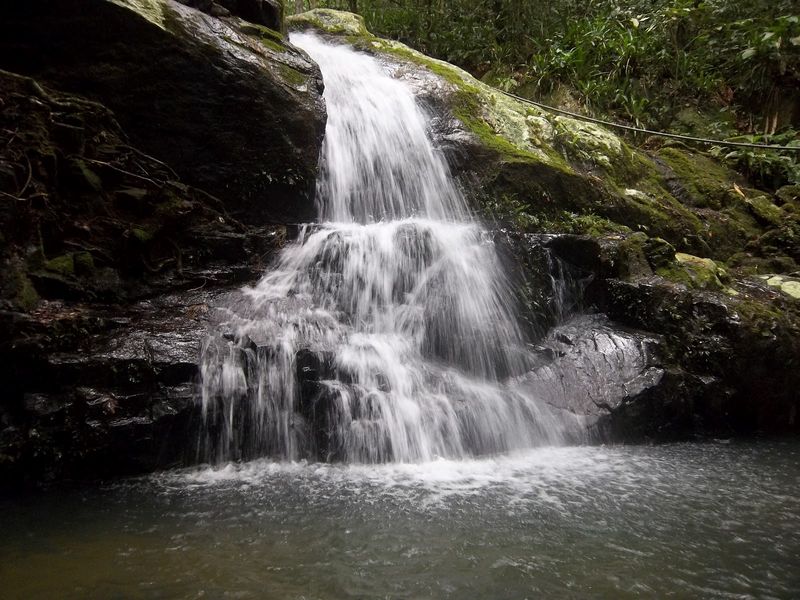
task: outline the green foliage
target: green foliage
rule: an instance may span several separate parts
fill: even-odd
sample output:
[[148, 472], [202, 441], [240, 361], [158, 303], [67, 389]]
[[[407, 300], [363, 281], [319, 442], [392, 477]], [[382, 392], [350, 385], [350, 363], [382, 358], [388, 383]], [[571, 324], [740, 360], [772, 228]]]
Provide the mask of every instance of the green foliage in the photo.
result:
[[321, 0], [318, 5], [347, 10], [357, 6], [372, 33], [396, 39], [432, 56], [452, 62], [504, 89], [544, 99], [562, 86], [575, 91], [589, 109], [646, 126], [667, 127], [688, 102], [700, 106], [732, 106], [741, 114], [741, 120], [752, 129], [774, 133], [779, 109], [794, 96], [800, 77], [800, 26], [796, 0], [556, 0], [549, 2], [516, 0]]
[[[644, 127], [703, 136], [725, 138], [746, 132], [745, 139], [760, 143], [800, 145], [799, 127], [800, 103], [796, 90], [800, 84], [800, 18], [796, 0], [555, 0], [548, 2], [523, 0], [319, 0], [317, 6], [347, 10], [357, 8], [374, 34], [399, 40], [427, 54], [454, 63], [500, 89], [557, 105], [577, 103], [579, 110]], [[773, 188], [800, 181], [800, 152], [781, 153], [744, 149], [722, 149], [716, 154], [759, 185]]]
[[[728, 148], [713, 148], [712, 154], [723, 159], [732, 167], [743, 173], [758, 186], [776, 189], [787, 184], [800, 184], [800, 164], [798, 160], [800, 153], [787, 151], [782, 152], [743, 147], [732, 150]], [[800, 147], [800, 140], [796, 131], [790, 129], [778, 135], [768, 136], [757, 135], [741, 136], [736, 140], [752, 143], [783, 145]]]

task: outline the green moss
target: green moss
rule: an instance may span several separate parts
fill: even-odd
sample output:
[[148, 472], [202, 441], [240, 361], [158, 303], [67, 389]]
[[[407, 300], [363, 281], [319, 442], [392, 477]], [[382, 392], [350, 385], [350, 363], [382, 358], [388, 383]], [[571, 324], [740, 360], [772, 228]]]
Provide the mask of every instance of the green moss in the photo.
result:
[[154, 236], [152, 232], [142, 228], [133, 228], [130, 230], [132, 238], [133, 238], [142, 244], [146, 244], [152, 240]]
[[542, 221], [540, 229], [547, 232], [558, 233], [566, 233], [578, 235], [586, 235], [598, 238], [613, 235], [628, 234], [632, 232], [630, 228], [593, 213], [587, 213], [579, 214], [567, 211], [561, 211], [553, 220]]
[[349, 12], [321, 8], [290, 16], [286, 18], [287, 27], [293, 30], [314, 29], [334, 35], [355, 36], [366, 36], [370, 35], [365, 26], [363, 17]]
[[645, 252], [645, 245], [648, 239], [647, 235], [641, 232], [637, 232], [632, 234], [619, 243], [617, 247], [617, 255], [616, 259], [619, 276], [623, 278], [634, 278], [643, 277], [653, 274]]
[[367, 51], [387, 54], [393, 57], [425, 68], [453, 86], [455, 90], [450, 100], [451, 112], [484, 146], [500, 155], [503, 160], [510, 161], [542, 163], [570, 174], [575, 173], [569, 165], [544, 138], [552, 134], [552, 126], [540, 114], [486, 86], [462, 70], [448, 63], [428, 57], [398, 42], [371, 37], [351, 40], [358, 47]]
[[786, 217], [786, 213], [781, 208], [777, 206], [766, 196], [761, 195], [744, 200], [757, 220], [765, 224], [775, 226], [780, 226]]
[[668, 265], [673, 262], [675, 255], [675, 249], [671, 244], [662, 238], [655, 237], [649, 238], [644, 242], [643, 247], [646, 256], [651, 266], [656, 269]]
[[74, 259], [72, 254], [65, 254], [44, 262], [44, 266], [45, 270], [55, 273], [65, 278], [74, 276], [75, 272], [75, 268]]
[[[624, 224], [635, 230], [640, 230], [650, 235], [664, 238], [679, 247], [687, 248], [693, 245], [690, 240], [699, 236], [703, 230], [703, 225], [697, 217], [662, 188], [654, 187], [644, 191], [636, 188], [616, 189], [614, 197], [605, 207], [598, 208], [598, 212], [617, 222]], [[614, 186], [613, 182], [609, 182], [609, 186]]]
[[695, 289], [720, 290], [726, 288], [723, 284], [729, 280], [729, 276], [724, 268], [711, 259], [699, 257], [683, 253], [676, 253], [674, 262], [665, 265], [657, 269], [657, 274], [667, 279]]
[[733, 186], [735, 178], [735, 174], [712, 159], [703, 155], [674, 147], [661, 148], [657, 155], [675, 174], [679, 182], [685, 189], [688, 195], [686, 201], [699, 208], [709, 208], [717, 210], [735, 203], [739, 194]]
[[782, 187], [776, 191], [775, 195], [779, 202], [785, 206], [790, 205], [796, 205], [800, 204], [800, 184], [796, 184], [794, 185], [788, 185]]
[[764, 336], [770, 336], [773, 329], [777, 327], [779, 323], [786, 319], [785, 314], [773, 303], [760, 301], [750, 298], [746, 298], [737, 302], [734, 306], [736, 312], [744, 327], [753, 331], [759, 332]]
[[73, 255], [73, 260], [75, 272], [79, 275], [89, 275], [93, 272], [95, 267], [92, 255], [88, 252], [78, 252]]
[[165, 2], [162, 0], [109, 0], [113, 3], [133, 11], [140, 15], [152, 23], [163, 29], [165, 28]]
[[551, 120], [555, 127], [556, 133], [556, 144], [574, 161], [599, 169], [620, 183], [630, 182], [637, 178], [639, 163], [634, 160], [633, 152], [620, 138], [604, 128], [592, 123], [561, 116], [556, 116]]
[[277, 63], [281, 75], [284, 80], [293, 85], [298, 87], [307, 83], [307, 76], [296, 69], [282, 63]]
[[[286, 51], [285, 41], [282, 33], [261, 25], [247, 22], [243, 22], [239, 24], [238, 29], [241, 33], [255, 38], [263, 45], [269, 49], [276, 52], [281, 53]], [[229, 42], [234, 42], [228, 39]]]
[[24, 275], [20, 275], [17, 285], [17, 292], [12, 302], [19, 308], [24, 311], [30, 311], [35, 309], [39, 302], [40, 298], [29, 278]]

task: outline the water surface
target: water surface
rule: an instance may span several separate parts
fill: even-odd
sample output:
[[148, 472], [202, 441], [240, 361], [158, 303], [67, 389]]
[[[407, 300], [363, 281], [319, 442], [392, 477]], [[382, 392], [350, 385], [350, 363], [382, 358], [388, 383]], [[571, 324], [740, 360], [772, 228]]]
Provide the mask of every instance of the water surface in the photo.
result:
[[687, 444], [653, 447], [610, 447], [541, 448], [507, 456], [461, 461], [440, 460], [422, 464], [332, 465], [259, 461], [220, 468], [177, 471], [78, 491], [58, 492], [1, 505], [0, 576], [2, 598], [316, 598], [628, 598], [643, 597], [800, 598], [800, 443], [766, 442], [758, 444]]

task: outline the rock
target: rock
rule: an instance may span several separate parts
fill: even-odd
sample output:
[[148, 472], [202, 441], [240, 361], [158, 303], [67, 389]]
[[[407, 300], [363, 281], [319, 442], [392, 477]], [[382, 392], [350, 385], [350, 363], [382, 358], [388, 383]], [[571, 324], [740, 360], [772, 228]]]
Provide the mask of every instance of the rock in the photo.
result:
[[699, 289], [713, 289], [720, 290], [724, 287], [723, 283], [729, 279], [726, 270], [710, 259], [698, 257], [683, 253], [675, 253], [673, 264], [665, 263], [657, 270], [658, 274], [668, 279]]
[[[3, 192], [23, 195], [11, 210], [0, 211], [0, 224], [4, 232], [12, 232], [0, 246], [0, 255], [10, 275], [0, 287], [0, 299], [26, 310], [34, 308], [38, 297], [80, 300], [125, 301], [179, 286], [194, 287], [209, 283], [236, 283], [259, 275], [272, 252], [285, 241], [285, 227], [247, 227], [227, 214], [218, 199], [180, 182], [170, 167], [132, 146], [108, 109], [81, 96], [54, 91], [31, 79], [0, 71], [0, 100], [4, 107], [0, 123], [8, 138], [0, 141], [0, 158], [25, 166], [31, 162], [29, 183], [21, 193], [18, 188]], [[87, 135], [82, 155], [70, 154], [56, 134], [53, 113], [63, 120], [82, 123]], [[36, 198], [47, 197], [47, 204], [35, 203]], [[52, 156], [53, 168], [44, 165]]]
[[342, 11], [321, 8], [323, 9], [316, 9], [287, 17], [287, 23], [290, 29], [296, 30], [313, 29], [336, 35], [359, 36], [370, 36], [366, 28], [363, 17], [359, 15]]
[[280, 32], [284, 30], [283, 5], [279, 0], [221, 0], [221, 4], [233, 14], [245, 20], [256, 24], [263, 25], [273, 30]]
[[[683, 439], [699, 436], [740, 435], [799, 431], [800, 398], [795, 392], [800, 384], [800, 307], [791, 296], [795, 277], [772, 274], [757, 279], [723, 269], [714, 261], [679, 253], [666, 264], [665, 242], [639, 234], [595, 238], [564, 235], [528, 235], [533, 244], [521, 245], [514, 256], [523, 256], [521, 283], [515, 282], [525, 317], [540, 325], [530, 328], [541, 336], [537, 342], [541, 360], [524, 379], [527, 390], [557, 408], [581, 415], [599, 440], [639, 442]], [[599, 315], [576, 317], [574, 313], [547, 309], [558, 288], [567, 289], [580, 313], [595, 311]], [[541, 247], [574, 268], [586, 285], [569, 285], [574, 276], [563, 268], [543, 278], [554, 258], [536, 254]], [[681, 275], [662, 276], [664, 265]], [[555, 326], [542, 336], [541, 329]]]
[[[135, 146], [173, 167], [184, 180], [220, 198], [229, 212], [256, 224], [310, 221], [314, 216], [314, 185], [325, 120], [321, 77], [315, 64], [283, 40], [274, 16], [277, 5], [266, 1], [238, 2], [243, 11], [259, 12], [256, 21], [277, 27], [277, 31], [231, 19], [222, 20], [169, 0], [64, 0], [57, 3], [42, 0], [11, 5], [0, 23], [0, 67], [31, 76], [51, 86], [99, 101], [112, 110]], [[141, 60], [144, 55], [158, 60]]]
[[631, 402], [637, 397], [660, 384], [665, 372], [658, 356], [663, 341], [650, 334], [615, 327], [602, 316], [581, 316], [555, 327], [540, 344], [554, 358], [525, 375], [523, 388], [525, 392], [559, 409], [586, 417], [589, 424], [596, 427], [601, 419], [609, 416], [625, 402]]
[[288, 18], [287, 23], [291, 29], [313, 28], [327, 35], [343, 36], [359, 49], [374, 54], [388, 64], [393, 73], [413, 87], [422, 101], [440, 116], [439, 121], [446, 124], [442, 146], [447, 149], [454, 169], [469, 179], [467, 187], [483, 191], [474, 198], [476, 203], [492, 206], [501, 198], [511, 198], [515, 205], [514, 218], [517, 222], [572, 222], [570, 215], [589, 213], [619, 227], [638, 229], [660, 236], [682, 251], [706, 252], [702, 221], [670, 193], [656, 164], [647, 156], [630, 148], [618, 136], [599, 126], [548, 112], [505, 95], [450, 64], [426, 56], [400, 43], [372, 36], [354, 15], [328, 10], [317, 10]]
[[208, 312], [196, 309], [216, 301], [217, 294], [193, 292], [163, 297], [131, 306], [49, 306], [39, 315], [14, 325], [17, 336], [39, 337], [46, 342], [23, 353], [19, 348], [0, 348], [0, 374], [13, 383], [7, 387], [0, 408], [0, 481], [5, 487], [68, 478], [99, 478], [145, 472], [184, 463], [188, 440], [199, 424], [195, 399], [198, 355], [208, 327]]
[[[679, 252], [726, 262], [748, 245], [748, 252], [762, 261], [781, 261], [789, 270], [797, 261], [800, 213], [792, 203], [793, 191], [785, 189], [773, 204], [767, 193], [749, 188], [746, 180], [710, 156], [677, 143], [666, 144], [652, 153], [629, 147], [618, 135], [601, 126], [550, 112], [501, 93], [446, 62], [430, 58], [398, 42], [382, 39], [367, 31], [360, 16], [322, 8], [287, 18], [290, 29], [312, 29], [375, 55], [396, 76], [411, 86], [422, 104], [435, 114], [432, 131], [455, 171], [462, 177], [476, 207], [490, 220], [523, 231], [601, 235], [639, 231], [651, 238], [659, 238]], [[673, 260], [664, 256], [656, 268], [664, 267]]]
[[[21, 196], [9, 210], [0, 210], [0, 255], [5, 275], [0, 282], [0, 375], [7, 384], [0, 402], [0, 486], [34, 485], [67, 478], [92, 478], [144, 472], [181, 464], [196, 422], [195, 385], [199, 347], [206, 334], [209, 304], [228, 287], [256, 279], [288, 234], [285, 226], [247, 227], [226, 213], [219, 200], [181, 181], [168, 165], [131, 145], [108, 108], [81, 96], [56, 91], [28, 78], [0, 71], [0, 160], [21, 166], [29, 185], [8, 190]], [[85, 136], [79, 151], [59, 134], [54, 114], [62, 121], [80, 123]]]
[[[686, 436], [696, 434], [714, 435], [751, 434], [758, 432], [797, 432], [799, 425], [795, 418], [800, 400], [795, 391], [800, 382], [800, 311], [763, 287], [754, 286], [752, 281], [735, 281], [738, 292], [732, 295], [726, 291], [700, 291], [656, 281], [625, 282], [610, 279], [605, 281], [605, 291], [595, 299], [599, 308], [615, 320], [628, 326], [657, 332], [663, 336], [666, 364], [684, 373], [671, 398], [672, 406], [683, 405], [683, 425], [671, 433]], [[643, 409], [638, 422], [633, 408], [624, 421], [629, 432], [650, 430], [649, 437], [658, 439], [659, 413]], [[670, 394], [661, 394], [658, 403], [668, 402]]]
[[800, 278], [795, 277], [791, 277], [775, 274], [769, 274], [760, 276], [770, 287], [771, 287], [779, 290], [788, 296], [795, 299], [800, 299]]
[[212, 3], [209, 13], [213, 16], [218, 17], [227, 17], [231, 15], [231, 12], [226, 8], [216, 3]]

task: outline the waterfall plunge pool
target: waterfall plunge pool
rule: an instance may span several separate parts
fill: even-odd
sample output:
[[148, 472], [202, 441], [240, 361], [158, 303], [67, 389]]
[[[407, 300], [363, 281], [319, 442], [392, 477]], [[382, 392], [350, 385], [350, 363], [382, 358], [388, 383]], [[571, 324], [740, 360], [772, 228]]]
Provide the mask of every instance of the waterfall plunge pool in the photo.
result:
[[9, 599], [218, 598], [334, 599], [349, 598], [626, 598], [642, 597], [795, 598], [800, 596], [800, 447], [795, 440], [654, 446], [545, 448], [475, 460], [368, 466], [259, 461], [211, 469], [178, 470], [115, 483], [0, 502], [0, 597]]

